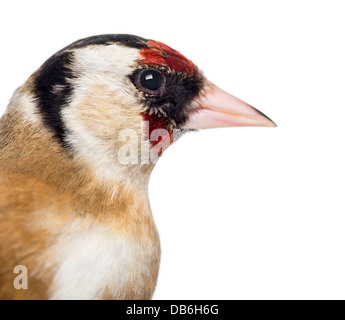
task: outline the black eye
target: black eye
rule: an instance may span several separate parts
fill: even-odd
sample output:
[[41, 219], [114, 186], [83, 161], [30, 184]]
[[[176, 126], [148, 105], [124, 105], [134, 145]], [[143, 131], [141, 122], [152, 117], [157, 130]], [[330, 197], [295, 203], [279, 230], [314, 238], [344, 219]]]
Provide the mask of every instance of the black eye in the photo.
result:
[[152, 91], [155, 91], [161, 88], [164, 82], [164, 77], [159, 71], [155, 70], [144, 70], [140, 72], [139, 77], [139, 82], [142, 88]]

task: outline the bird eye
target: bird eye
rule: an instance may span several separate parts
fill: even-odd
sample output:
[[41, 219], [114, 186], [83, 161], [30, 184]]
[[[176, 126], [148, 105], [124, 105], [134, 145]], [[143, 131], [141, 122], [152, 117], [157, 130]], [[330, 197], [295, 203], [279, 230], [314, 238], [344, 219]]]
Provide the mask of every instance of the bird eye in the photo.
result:
[[149, 69], [151, 70], [143, 70], [139, 75], [139, 80], [138, 78], [141, 87], [147, 90], [154, 91], [156, 91], [161, 88], [164, 82], [164, 77], [159, 71]]

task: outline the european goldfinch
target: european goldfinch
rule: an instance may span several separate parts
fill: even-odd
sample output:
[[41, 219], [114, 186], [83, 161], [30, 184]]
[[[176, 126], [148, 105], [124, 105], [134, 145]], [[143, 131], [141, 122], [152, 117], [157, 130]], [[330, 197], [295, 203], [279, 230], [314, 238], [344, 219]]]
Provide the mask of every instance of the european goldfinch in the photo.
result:
[[[118, 34], [97, 36], [84, 39], [67, 46], [49, 59], [16, 91], [0, 121], [0, 299], [150, 299], [154, 293], [160, 260], [160, 247], [158, 234], [151, 213], [148, 197], [147, 186], [152, 169], [166, 147], [183, 133], [182, 129], [197, 129], [233, 126], [275, 126], [273, 122], [257, 110], [209, 82], [196, 66], [177, 51], [162, 43], [131, 35]], [[27, 269], [27, 288], [18, 288], [15, 284], [17, 266]]]

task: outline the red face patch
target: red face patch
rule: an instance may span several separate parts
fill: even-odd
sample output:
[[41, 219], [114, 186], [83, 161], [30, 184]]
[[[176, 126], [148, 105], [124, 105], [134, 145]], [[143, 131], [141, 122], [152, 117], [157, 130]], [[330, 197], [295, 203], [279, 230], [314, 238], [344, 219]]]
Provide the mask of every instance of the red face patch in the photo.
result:
[[[198, 75], [197, 69], [193, 62], [185, 57], [179, 52], [160, 42], [150, 40], [146, 43], [150, 46], [139, 51], [140, 57], [139, 63], [142, 64], [157, 66], [166, 66], [172, 70], [190, 75]], [[150, 141], [152, 147], [157, 149], [159, 155], [161, 155], [163, 151], [167, 147], [173, 142], [173, 130], [169, 126], [170, 122], [168, 118], [162, 116], [150, 115], [147, 113], [142, 114], [144, 121], [149, 121], [149, 130], [145, 134], [151, 138]], [[157, 129], [166, 129], [170, 137], [156, 135], [154, 131]]]
[[[158, 147], [156, 151], [158, 152], [159, 156], [160, 156], [163, 150], [161, 148], [165, 149], [167, 147], [173, 142], [173, 130], [169, 128], [168, 127], [169, 121], [167, 118], [163, 117], [159, 117], [147, 114], [144, 114], [143, 117], [144, 121], [148, 121], [149, 123], [148, 132], [144, 132], [144, 133], [150, 141], [151, 145], [155, 148], [156, 146]], [[161, 137], [153, 131], [157, 129], [163, 129], [167, 130], [170, 139], [167, 139], [167, 136]]]
[[166, 65], [171, 69], [180, 72], [184, 72], [188, 74], [192, 75], [196, 70], [195, 66], [192, 61], [189, 60], [177, 51], [162, 43], [150, 40], [148, 42], [149, 48], [144, 48], [139, 52], [141, 57], [140, 63], [144, 64], [159, 65]]

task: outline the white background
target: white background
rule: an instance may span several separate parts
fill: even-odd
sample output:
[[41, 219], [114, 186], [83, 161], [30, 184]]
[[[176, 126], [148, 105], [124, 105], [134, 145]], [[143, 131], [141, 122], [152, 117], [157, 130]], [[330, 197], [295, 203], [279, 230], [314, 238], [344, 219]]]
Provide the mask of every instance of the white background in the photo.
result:
[[345, 163], [344, 145], [345, 131], [345, 9], [343, 1], [168, 1], [22, 1], [1, 1], [0, 99], [1, 113], [5, 108], [13, 91], [52, 54], [68, 44], [80, 38], [105, 33], [130, 33], [162, 41], [180, 51], [197, 64], [211, 81], [263, 111], [278, 124], [278, 128], [236, 128], [207, 130], [187, 135], [166, 152], [154, 170], [150, 184], [151, 205], [160, 234], [163, 254], [155, 299], [298, 299], [345, 298], [345, 207], [344, 203]]

